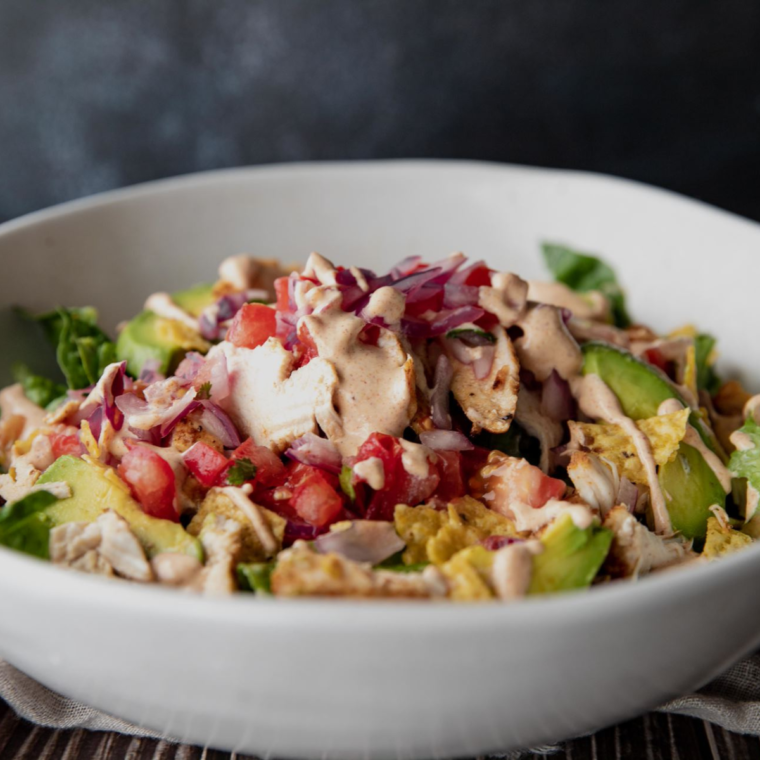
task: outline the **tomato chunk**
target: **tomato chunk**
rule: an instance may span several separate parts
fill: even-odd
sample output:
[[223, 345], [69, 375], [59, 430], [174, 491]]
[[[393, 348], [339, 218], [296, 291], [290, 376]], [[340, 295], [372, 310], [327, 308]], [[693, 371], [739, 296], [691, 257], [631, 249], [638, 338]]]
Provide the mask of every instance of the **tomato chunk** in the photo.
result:
[[209, 488], [215, 484], [221, 472], [229, 466], [229, 462], [226, 457], [204, 442], [198, 441], [182, 454], [183, 461], [187, 468], [204, 487]]
[[289, 277], [281, 277], [274, 280], [274, 287], [276, 295], [276, 311], [286, 312], [290, 310], [289, 295], [289, 289], [288, 285]]
[[254, 348], [266, 342], [268, 338], [275, 336], [276, 332], [276, 313], [274, 309], [262, 304], [244, 304], [235, 316], [225, 338], [237, 347]]
[[287, 474], [285, 466], [276, 454], [264, 446], [258, 446], [249, 438], [233, 451], [230, 457], [226, 462], [226, 466], [217, 479], [222, 484], [226, 484], [228, 471], [238, 460], [247, 459], [256, 469], [255, 476], [251, 480], [255, 482], [256, 486], [270, 487], [282, 484]]
[[465, 495], [466, 491], [465, 486], [462, 455], [456, 451], [436, 451], [437, 459], [435, 464], [440, 477], [440, 481], [435, 494], [442, 499], [448, 501]]
[[538, 467], [531, 465], [524, 459], [504, 456], [499, 460], [488, 465], [498, 464], [496, 469], [484, 478], [484, 490], [492, 492], [493, 496], [488, 505], [497, 512], [509, 513], [510, 504], [518, 502], [529, 505], [534, 508], [541, 508], [549, 499], [559, 499], [564, 495], [566, 488], [564, 481], [546, 476]]
[[49, 436], [53, 454], [56, 459], [62, 456], [66, 455], [78, 457], [83, 454], [85, 450], [76, 434], [57, 433]]
[[141, 505], [145, 513], [151, 516], [178, 522], [179, 518], [175, 507], [176, 495], [176, 485], [174, 473], [171, 466], [156, 452], [144, 446], [134, 445], [125, 454], [117, 470], [120, 477], [129, 485], [133, 496]]
[[433, 495], [440, 481], [440, 476], [435, 466], [428, 462], [428, 472], [424, 476], [408, 473], [404, 466], [403, 459], [404, 447], [398, 438], [382, 433], [372, 433], [357, 451], [356, 463], [371, 458], [378, 458], [382, 462], [384, 474], [384, 485], [382, 489], [373, 492], [367, 502], [366, 517], [370, 519], [393, 520], [396, 505], [401, 503], [413, 506], [424, 502]]
[[313, 526], [320, 527], [328, 525], [337, 519], [343, 510], [343, 501], [329, 475], [318, 468], [295, 462], [289, 469], [288, 485], [292, 490], [290, 505], [301, 519]]
[[482, 265], [474, 268], [472, 270], [467, 276], [464, 283], [468, 286], [491, 286], [491, 276], [490, 271], [487, 266]]

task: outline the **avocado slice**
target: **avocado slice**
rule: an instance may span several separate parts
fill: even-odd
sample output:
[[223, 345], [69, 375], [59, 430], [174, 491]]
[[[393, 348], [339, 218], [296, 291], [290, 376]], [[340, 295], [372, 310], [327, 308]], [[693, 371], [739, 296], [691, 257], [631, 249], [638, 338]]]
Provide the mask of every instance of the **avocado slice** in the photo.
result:
[[687, 444], [681, 442], [676, 458], [660, 467], [658, 479], [663, 492], [673, 528], [679, 531], [687, 538], [700, 540], [705, 538], [708, 519], [713, 516], [709, 508], [715, 503], [724, 508], [726, 495], [719, 481], [698, 450]]
[[63, 456], [55, 461], [38, 480], [39, 484], [66, 481], [73, 492], [71, 497], [57, 501], [45, 508], [44, 514], [52, 527], [70, 522], [92, 522], [107, 509], [112, 509], [125, 519], [143, 546], [149, 558], [163, 552], [185, 553], [203, 562], [203, 552], [199, 540], [188, 534], [180, 524], [150, 516], [144, 513], [137, 502], [115, 482], [106, 477], [106, 471], [75, 457]]
[[[635, 420], [644, 419], [657, 416], [659, 406], [664, 401], [671, 398], [677, 399], [684, 407], [688, 406], [683, 398], [667, 377], [657, 368], [638, 359], [628, 352], [604, 342], [591, 341], [582, 345], [583, 361], [582, 374], [597, 374], [615, 394], [625, 415]], [[697, 431], [707, 446], [726, 462], [726, 457], [712, 430], [707, 426], [698, 412], [692, 411], [689, 417], [689, 422]]]
[[601, 567], [609, 551], [613, 535], [611, 531], [594, 524], [584, 529], [578, 528], [568, 513], [559, 517], [549, 526], [540, 538], [545, 550], [533, 558], [533, 572], [528, 594], [552, 593], [584, 588], [590, 585]]
[[[203, 350], [208, 348], [208, 344], [201, 338], [200, 334], [196, 335], [186, 326], [160, 317], [151, 311], [145, 310], [127, 323], [119, 335], [116, 345], [116, 354], [119, 361], [127, 360], [127, 371], [134, 376], [138, 376], [146, 361], [154, 360], [159, 362], [159, 371], [166, 375], [172, 372], [189, 350]], [[199, 317], [203, 310], [214, 302], [213, 286], [209, 284], [202, 284], [172, 294], [172, 300], [181, 308], [194, 317]]]
[[205, 308], [214, 303], [216, 299], [213, 293], [213, 284], [203, 283], [181, 291], [178, 291], [172, 294], [172, 300], [181, 308], [192, 316], [198, 318]]

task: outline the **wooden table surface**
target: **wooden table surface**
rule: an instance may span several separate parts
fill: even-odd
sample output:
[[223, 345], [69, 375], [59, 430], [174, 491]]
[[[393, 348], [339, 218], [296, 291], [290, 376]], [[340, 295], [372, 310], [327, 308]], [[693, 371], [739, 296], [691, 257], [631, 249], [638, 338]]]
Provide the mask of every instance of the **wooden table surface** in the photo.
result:
[[[602, 731], [592, 736], [565, 743], [551, 758], [562, 760], [678, 760], [754, 760], [760, 757], [760, 738], [730, 733], [716, 726], [691, 718], [653, 713]], [[75, 730], [60, 731], [38, 727], [19, 718], [8, 705], [0, 700], [0, 759], [7, 760], [229, 760], [254, 760], [250, 756], [110, 733]], [[524, 758], [544, 758], [548, 756], [530, 753]]]

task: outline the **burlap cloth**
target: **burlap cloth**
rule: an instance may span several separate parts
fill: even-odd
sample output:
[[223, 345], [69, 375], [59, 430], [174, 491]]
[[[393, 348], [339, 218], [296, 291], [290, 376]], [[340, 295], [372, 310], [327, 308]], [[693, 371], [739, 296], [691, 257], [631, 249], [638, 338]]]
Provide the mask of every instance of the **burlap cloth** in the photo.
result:
[[[0, 660], [0, 697], [11, 705], [20, 716], [38, 725], [63, 729], [81, 728], [99, 731], [110, 731], [142, 737], [172, 739], [94, 709], [49, 690], [4, 661]], [[675, 699], [660, 707], [658, 711], [687, 715], [715, 723], [730, 731], [760, 735], [760, 652], [740, 662], [695, 694]], [[531, 751], [550, 755], [556, 748], [542, 746]], [[514, 752], [499, 756], [512, 760], [516, 760], [524, 753]]]

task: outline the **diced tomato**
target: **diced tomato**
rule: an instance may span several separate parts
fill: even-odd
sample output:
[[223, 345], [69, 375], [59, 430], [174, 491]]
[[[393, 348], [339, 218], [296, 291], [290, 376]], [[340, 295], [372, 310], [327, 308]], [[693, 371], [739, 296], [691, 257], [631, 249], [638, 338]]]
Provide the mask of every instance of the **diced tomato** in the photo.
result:
[[465, 285], [472, 286], [491, 286], [491, 278], [490, 271], [487, 266], [483, 265], [474, 268], [468, 275], [465, 280]]
[[289, 468], [289, 473], [287, 483], [292, 490], [290, 504], [300, 518], [311, 525], [319, 527], [328, 525], [335, 521], [343, 511], [343, 500], [337, 491], [337, 479], [331, 478], [329, 474], [318, 468], [294, 462]]
[[305, 324], [300, 324], [297, 332], [298, 342], [294, 349], [297, 359], [298, 367], [304, 366], [318, 355], [317, 348], [315, 343]]
[[204, 487], [209, 488], [215, 484], [221, 473], [230, 464], [226, 457], [204, 442], [198, 441], [182, 454], [183, 461], [187, 468]]
[[288, 312], [290, 309], [288, 286], [289, 277], [281, 277], [274, 280], [274, 287], [276, 295], [276, 311]]
[[489, 332], [493, 330], [499, 323], [498, 318], [493, 315], [489, 312], [485, 312], [483, 316], [476, 320], [474, 324], [475, 324], [479, 327], [485, 331]]
[[657, 367], [669, 376], [673, 367], [673, 363], [668, 361], [662, 353], [662, 352], [655, 348], [644, 350], [644, 357], [647, 362]]
[[460, 452], [454, 451], [436, 451], [437, 459], [436, 466], [440, 479], [435, 495], [446, 501], [465, 495], [465, 487], [462, 456]]
[[256, 467], [256, 473], [254, 479], [255, 485], [265, 488], [282, 484], [287, 474], [285, 466], [276, 454], [266, 447], [258, 446], [249, 438], [231, 453], [230, 459], [226, 462], [227, 466], [220, 474], [217, 480], [221, 484], [226, 484], [227, 470], [234, 465], [236, 460], [247, 459]]
[[443, 304], [444, 290], [440, 285], [422, 289], [427, 295], [411, 303], [407, 303], [405, 311], [406, 316], [418, 317], [428, 311], [439, 312], [442, 308]]
[[144, 446], [134, 445], [127, 451], [118, 467], [118, 475], [129, 485], [133, 496], [140, 504], [144, 512], [150, 516], [179, 522], [179, 517], [175, 508], [176, 494], [176, 485], [174, 473], [171, 466], [156, 452]]
[[244, 304], [234, 317], [225, 339], [238, 347], [254, 348], [265, 343], [267, 339], [276, 335], [276, 314], [275, 310], [263, 304]]
[[76, 434], [55, 433], [49, 436], [53, 454], [56, 459], [62, 456], [66, 455], [78, 457], [82, 455], [85, 450]]
[[358, 335], [358, 340], [367, 345], [373, 346], [377, 346], [380, 336], [380, 326], [372, 324], [366, 324], [361, 330]]
[[384, 489], [373, 492], [369, 499], [365, 517], [370, 519], [393, 520], [395, 506], [401, 503], [413, 506], [422, 503], [432, 496], [441, 479], [435, 466], [428, 464], [428, 474], [422, 477], [408, 473], [404, 467], [402, 459], [404, 450], [398, 438], [380, 433], [372, 433], [357, 451], [356, 462], [375, 457], [382, 461], [384, 473]]
[[566, 487], [563, 481], [547, 476], [537, 467], [529, 464], [526, 460], [504, 456], [502, 462], [495, 471], [484, 479], [485, 490], [493, 492], [493, 498], [488, 505], [498, 512], [507, 509], [511, 503], [519, 502], [538, 509], [551, 499], [559, 499], [564, 495]]

